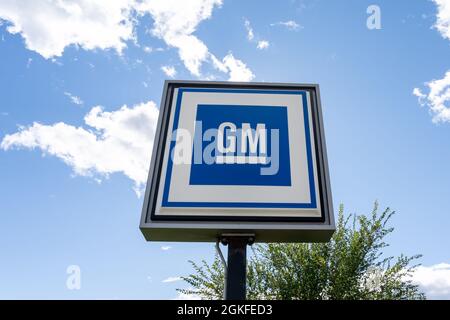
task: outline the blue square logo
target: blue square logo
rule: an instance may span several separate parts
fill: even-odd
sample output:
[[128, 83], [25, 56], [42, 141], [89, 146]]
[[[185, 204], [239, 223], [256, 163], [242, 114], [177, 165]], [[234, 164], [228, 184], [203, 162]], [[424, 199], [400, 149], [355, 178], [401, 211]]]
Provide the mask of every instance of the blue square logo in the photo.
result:
[[198, 104], [197, 109], [192, 161], [189, 181], [189, 185], [218, 185], [261, 186], [291, 186], [287, 106], [224, 105], [214, 105]]

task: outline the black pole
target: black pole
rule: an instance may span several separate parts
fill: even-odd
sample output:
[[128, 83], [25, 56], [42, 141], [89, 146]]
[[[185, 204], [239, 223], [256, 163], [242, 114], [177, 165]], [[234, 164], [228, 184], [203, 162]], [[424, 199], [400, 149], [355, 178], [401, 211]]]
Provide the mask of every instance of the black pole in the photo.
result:
[[245, 236], [230, 236], [223, 239], [222, 242], [228, 245], [227, 268], [225, 287], [225, 300], [246, 300], [246, 253], [247, 245], [252, 243], [254, 239], [253, 237]]

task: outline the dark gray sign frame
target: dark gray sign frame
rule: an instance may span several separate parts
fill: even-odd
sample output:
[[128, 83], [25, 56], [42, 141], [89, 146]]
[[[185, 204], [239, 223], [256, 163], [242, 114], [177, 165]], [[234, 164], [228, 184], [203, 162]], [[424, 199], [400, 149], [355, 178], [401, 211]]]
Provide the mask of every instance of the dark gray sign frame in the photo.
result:
[[[211, 81], [190, 81], [169, 80], [165, 81], [150, 167], [141, 218], [140, 228], [147, 241], [165, 241], [204, 242], [215, 241], [223, 234], [254, 234], [256, 242], [321, 242], [329, 240], [335, 229], [329, 173], [321, 106], [320, 99], [319, 85], [315, 84], [219, 82]], [[224, 88], [247, 89], [286, 90], [302, 90], [310, 92], [313, 129], [313, 136], [315, 148], [315, 158], [319, 184], [318, 189], [320, 196], [322, 216], [314, 218], [300, 217], [249, 217], [211, 216], [169, 216], [155, 215], [155, 210], [159, 184], [162, 168], [163, 157], [168, 131], [173, 96], [175, 88]]]

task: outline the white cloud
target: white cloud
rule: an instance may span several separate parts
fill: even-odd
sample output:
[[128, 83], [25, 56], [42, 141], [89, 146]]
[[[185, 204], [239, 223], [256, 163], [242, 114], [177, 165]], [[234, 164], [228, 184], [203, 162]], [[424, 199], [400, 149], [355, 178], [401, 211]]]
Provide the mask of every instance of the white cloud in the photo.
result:
[[77, 105], [82, 105], [83, 103], [82, 99], [79, 97], [74, 95], [69, 92], [64, 92], [64, 96], [65, 94], [71, 101], [73, 103]]
[[139, 194], [142, 190], [146, 181], [158, 116], [158, 110], [155, 103], [151, 102], [139, 104], [131, 108], [124, 106], [114, 112], [106, 112], [99, 106], [94, 107], [84, 118], [87, 128], [77, 127], [60, 122], [52, 125], [45, 125], [37, 123], [25, 128], [21, 128], [18, 132], [5, 136], [0, 145], [3, 150], [14, 148], [41, 149], [44, 154], [49, 154], [58, 157], [73, 169], [76, 174], [84, 176], [107, 176], [113, 173], [120, 172], [124, 174], [134, 182], [135, 191]]
[[434, 123], [445, 122], [450, 122], [450, 69], [445, 75], [443, 79], [433, 80], [425, 84], [428, 87], [429, 91], [427, 94], [423, 93], [421, 89], [417, 88], [413, 89], [413, 94], [418, 97], [419, 103], [423, 106], [427, 105], [432, 116], [432, 120]]
[[[230, 74], [228, 79], [238, 81], [249, 81], [255, 77], [247, 66], [240, 60], [236, 59], [231, 55], [226, 56], [222, 62], [211, 53], [205, 43], [196, 37], [194, 34], [200, 22], [211, 18], [213, 9], [222, 5], [222, 0], [193, 0], [189, 1], [167, 0], [147, 0], [137, 6], [139, 14], [144, 14], [149, 13], [154, 21], [153, 27], [150, 32], [155, 36], [165, 41], [167, 45], [178, 49], [178, 53], [181, 60], [190, 73], [198, 77], [202, 77], [201, 70], [203, 62], [211, 62], [215, 68], [222, 72]], [[228, 64], [224, 62], [228, 60]]]
[[295, 31], [297, 31], [303, 27], [298, 24], [298, 23], [292, 20], [287, 20], [289, 21], [282, 21], [275, 23], [269, 24], [272, 26], [281, 26], [285, 27], [290, 30]]
[[450, 40], [450, 2], [447, 0], [433, 0], [437, 6], [438, 10], [437, 15], [437, 20], [435, 26], [444, 38]]
[[257, 49], [264, 50], [262, 49], [267, 49], [269, 46], [270, 45], [268, 41], [264, 40], [260, 40], [262, 41], [258, 41], [257, 48]]
[[245, 27], [247, 31], [247, 39], [251, 42], [255, 42], [257, 43], [256, 48], [260, 50], [267, 49], [269, 46], [269, 41], [265, 40], [261, 40], [257, 39], [258, 37], [255, 38], [254, 30], [253, 29], [249, 20], [245, 18], [244, 23]]
[[231, 52], [226, 56], [225, 56], [221, 63], [217, 61], [218, 65], [216, 67], [220, 69], [225, 68], [229, 73], [229, 81], [241, 81], [245, 82], [253, 80], [255, 76], [254, 75], [251, 70], [247, 67], [245, 63], [240, 60], [235, 58]]
[[166, 75], [167, 76], [171, 78], [173, 78], [175, 77], [177, 73], [175, 68], [172, 66], [162, 66], [161, 69]]
[[170, 246], [161, 246], [161, 250], [166, 251], [170, 250], [172, 247]]
[[182, 280], [182, 278], [180, 277], [169, 277], [165, 279], [161, 282], [165, 283], [169, 283], [176, 282]]
[[194, 76], [201, 76], [200, 68], [203, 62], [209, 58], [209, 51], [206, 45], [193, 34], [196, 30], [199, 23], [211, 17], [213, 9], [222, 5], [222, 0], [193, 0], [189, 1], [167, 0], [147, 0], [137, 5], [138, 11], [142, 14], [149, 13], [154, 20], [153, 27], [151, 33], [155, 36], [165, 41], [167, 45], [177, 48], [179, 56], [187, 68]]
[[416, 268], [412, 276], [412, 281], [420, 287], [425, 293], [428, 299], [450, 299], [450, 263], [442, 263], [428, 267], [424, 266], [420, 266]]
[[[222, 0], [192, 0], [188, 1], [170, 0], [71, 0], [24, 0], [19, 2], [14, 0], [2, 0], [0, 4], [0, 21], [7, 21], [8, 25], [7, 29], [10, 33], [19, 34], [23, 37], [27, 48], [36, 52], [56, 63], [61, 63], [53, 58], [62, 55], [66, 47], [72, 45], [79, 46], [86, 50], [101, 49], [115, 49], [118, 53], [122, 52], [130, 40], [136, 42], [135, 28], [142, 16], [149, 14], [154, 21], [150, 33], [154, 36], [164, 41], [169, 47], [176, 48], [181, 60], [192, 75], [201, 77], [201, 67], [204, 62], [213, 63], [213, 54], [209, 52], [207, 45], [194, 35], [199, 23], [210, 18], [214, 9], [222, 6]], [[160, 51], [161, 47], [153, 50], [149, 47], [144, 47], [144, 52]]]
[[424, 94], [422, 92], [419, 88], [414, 88], [413, 91], [413, 95], [417, 96], [419, 100], [419, 103], [423, 106], [424, 106], [426, 102], [425, 101], [425, 100], [427, 96]]
[[251, 41], [254, 39], [254, 33], [249, 20], [246, 19], [244, 22], [245, 27], [247, 31], [247, 38], [250, 42]]
[[153, 48], [148, 46], [144, 46], [146, 47], [143, 47], [143, 51], [147, 53], [149, 53], [153, 52]]
[[249, 68], [241, 60], [234, 58], [233, 54], [229, 53], [222, 61], [218, 60], [215, 56], [211, 55], [214, 67], [219, 70], [223, 72], [229, 73], [229, 81], [238, 81], [247, 82], [253, 80], [255, 76]]
[[132, 13], [135, 0], [82, 0], [70, 1], [56, 0], [52, 1], [36, 0], [1, 0], [0, 5], [0, 18], [8, 22], [7, 31], [13, 34], [20, 34], [24, 39], [27, 48], [38, 53], [46, 58], [61, 56], [66, 46], [77, 45], [87, 50], [98, 49], [114, 49], [120, 53], [126, 46], [126, 41], [134, 39]]
[[[424, 93], [420, 88], [413, 88], [413, 94], [418, 98], [420, 105], [428, 107], [434, 123], [446, 122], [450, 122], [450, 70], [448, 70], [443, 79], [433, 80], [425, 83], [429, 90], [428, 93]], [[437, 19], [435, 27], [441, 34], [446, 39], [450, 40], [450, 2], [447, 0], [433, 0], [437, 7]]]

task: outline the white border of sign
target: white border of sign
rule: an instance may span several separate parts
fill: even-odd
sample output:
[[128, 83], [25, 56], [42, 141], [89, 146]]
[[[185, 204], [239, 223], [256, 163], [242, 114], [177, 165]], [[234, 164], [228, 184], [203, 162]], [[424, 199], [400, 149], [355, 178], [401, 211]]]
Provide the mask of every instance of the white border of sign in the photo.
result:
[[[239, 83], [227, 82], [177, 81], [166, 81], [164, 89], [145, 197], [140, 227], [146, 239], [150, 241], [215, 241], [223, 233], [255, 233], [257, 242], [284, 242], [327, 241], [335, 230], [322, 118], [318, 85], [306, 84]], [[195, 200], [191, 203], [201, 203], [202, 187], [189, 189], [184, 178], [188, 166], [173, 166], [177, 172], [170, 175], [175, 178], [169, 184], [176, 191], [165, 198], [183, 205], [162, 206], [165, 186], [171, 135], [175, 116], [179, 127], [188, 127], [195, 113], [188, 108], [199, 103], [216, 102], [219, 97], [214, 95], [210, 91], [226, 91], [239, 96], [239, 101], [246, 100], [246, 104], [262, 104], [253, 97], [244, 95], [256, 92], [264, 94], [263, 100], [267, 106], [271, 93], [283, 95], [291, 117], [302, 120], [305, 113], [308, 118], [309, 130], [307, 134], [311, 141], [310, 154], [314, 160], [312, 168], [313, 189], [298, 202], [310, 202], [311, 206], [299, 206], [281, 192], [277, 192], [274, 186], [274, 198], [270, 200], [287, 206], [256, 207], [249, 205], [239, 206], [239, 203], [221, 208], [197, 205], [190, 205], [189, 200]], [[297, 92], [306, 92], [306, 111], [294, 114], [300, 107], [289, 100]], [[183, 106], [182, 125], [178, 124], [180, 108], [176, 109], [179, 93], [184, 93], [187, 101]], [[228, 202], [226, 187], [218, 186], [222, 191], [222, 197], [215, 200]], [[239, 193], [253, 194], [252, 188], [241, 186]], [[291, 157], [291, 163], [301, 162], [305, 165], [305, 159]], [[302, 137], [301, 130], [294, 129], [296, 134], [289, 134], [294, 137]], [[289, 154], [306, 154], [297, 150]], [[310, 199], [313, 193], [314, 202]]]

